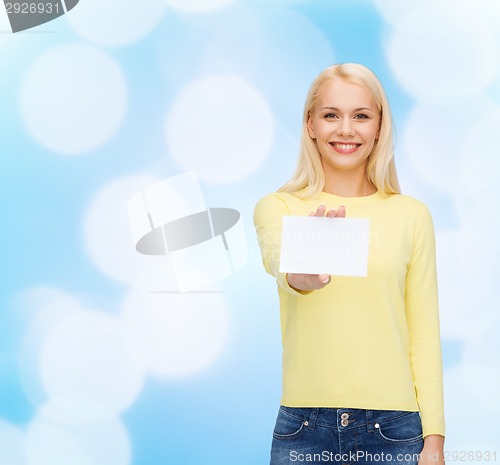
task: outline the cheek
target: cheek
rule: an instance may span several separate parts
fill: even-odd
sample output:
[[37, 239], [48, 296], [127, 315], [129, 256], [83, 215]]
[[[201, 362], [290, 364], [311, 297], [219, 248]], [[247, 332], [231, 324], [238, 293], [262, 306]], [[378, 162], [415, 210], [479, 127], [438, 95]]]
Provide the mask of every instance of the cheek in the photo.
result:
[[378, 126], [373, 126], [375, 127], [370, 128], [366, 131], [364, 136], [366, 141], [374, 142], [379, 136], [379, 133]]

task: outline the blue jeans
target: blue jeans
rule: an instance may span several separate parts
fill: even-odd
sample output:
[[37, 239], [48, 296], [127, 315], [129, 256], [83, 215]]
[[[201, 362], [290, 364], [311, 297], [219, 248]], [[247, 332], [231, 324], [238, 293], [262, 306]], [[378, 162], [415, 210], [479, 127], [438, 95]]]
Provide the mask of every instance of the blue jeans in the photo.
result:
[[274, 431], [271, 453], [271, 465], [328, 463], [333, 464], [392, 465], [416, 465], [423, 446], [423, 439], [421, 421], [418, 412], [387, 410], [369, 410], [345, 408], [300, 408], [280, 406]]

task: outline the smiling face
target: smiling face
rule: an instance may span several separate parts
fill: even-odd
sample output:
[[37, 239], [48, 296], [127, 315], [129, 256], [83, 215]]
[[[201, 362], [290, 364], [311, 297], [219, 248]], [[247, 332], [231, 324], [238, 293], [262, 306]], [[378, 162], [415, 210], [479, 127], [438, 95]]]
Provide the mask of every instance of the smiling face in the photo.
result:
[[372, 151], [379, 134], [380, 120], [380, 113], [374, 100], [364, 88], [356, 84], [347, 82], [340, 78], [336, 77], [324, 82], [319, 88], [314, 107], [309, 115], [307, 127], [309, 136], [315, 140], [321, 157], [324, 172], [327, 179], [334, 177], [348, 170], [352, 173], [356, 172], [361, 176], [366, 176], [366, 166], [367, 160]]

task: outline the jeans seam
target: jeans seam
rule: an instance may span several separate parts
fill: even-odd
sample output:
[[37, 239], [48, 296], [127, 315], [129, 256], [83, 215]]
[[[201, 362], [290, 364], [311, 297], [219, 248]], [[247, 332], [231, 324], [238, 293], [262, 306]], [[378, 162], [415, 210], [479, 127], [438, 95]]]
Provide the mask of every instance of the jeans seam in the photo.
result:
[[281, 410], [283, 414], [284, 414], [292, 418], [302, 422], [302, 423], [308, 419], [306, 418], [297, 416], [289, 412], [283, 408]]
[[378, 429], [380, 437], [383, 439], [392, 443], [409, 443], [418, 442], [423, 439], [423, 434], [421, 434], [413, 438], [405, 439], [392, 439], [387, 437], [382, 433], [381, 428]]
[[[402, 413], [396, 416], [388, 418], [385, 418], [382, 420], [377, 421], [380, 423], [389, 423], [393, 421], [401, 418], [407, 416], [417, 413], [419, 412], [402, 412]], [[376, 418], [375, 420], [374, 418], [374, 422], [377, 422]]]

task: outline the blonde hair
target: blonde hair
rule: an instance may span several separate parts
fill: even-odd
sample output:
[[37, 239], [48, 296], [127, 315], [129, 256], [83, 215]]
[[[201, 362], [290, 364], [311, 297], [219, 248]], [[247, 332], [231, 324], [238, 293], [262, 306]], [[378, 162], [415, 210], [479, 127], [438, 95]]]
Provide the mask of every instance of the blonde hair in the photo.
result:
[[351, 63], [333, 65], [327, 68], [318, 76], [309, 89], [304, 110], [299, 157], [297, 167], [291, 179], [277, 191], [295, 193], [307, 187], [304, 192], [297, 194], [300, 198], [312, 197], [318, 194], [324, 189], [325, 177], [319, 152], [315, 140], [310, 137], [307, 126], [309, 117], [315, 105], [320, 86], [328, 80], [337, 77], [347, 82], [357, 84], [367, 90], [374, 100], [380, 113], [380, 131], [379, 136], [369, 157], [366, 169], [367, 180], [384, 195], [400, 193], [400, 189], [394, 159], [392, 120], [389, 104], [384, 90], [380, 82], [373, 72], [363, 65]]

